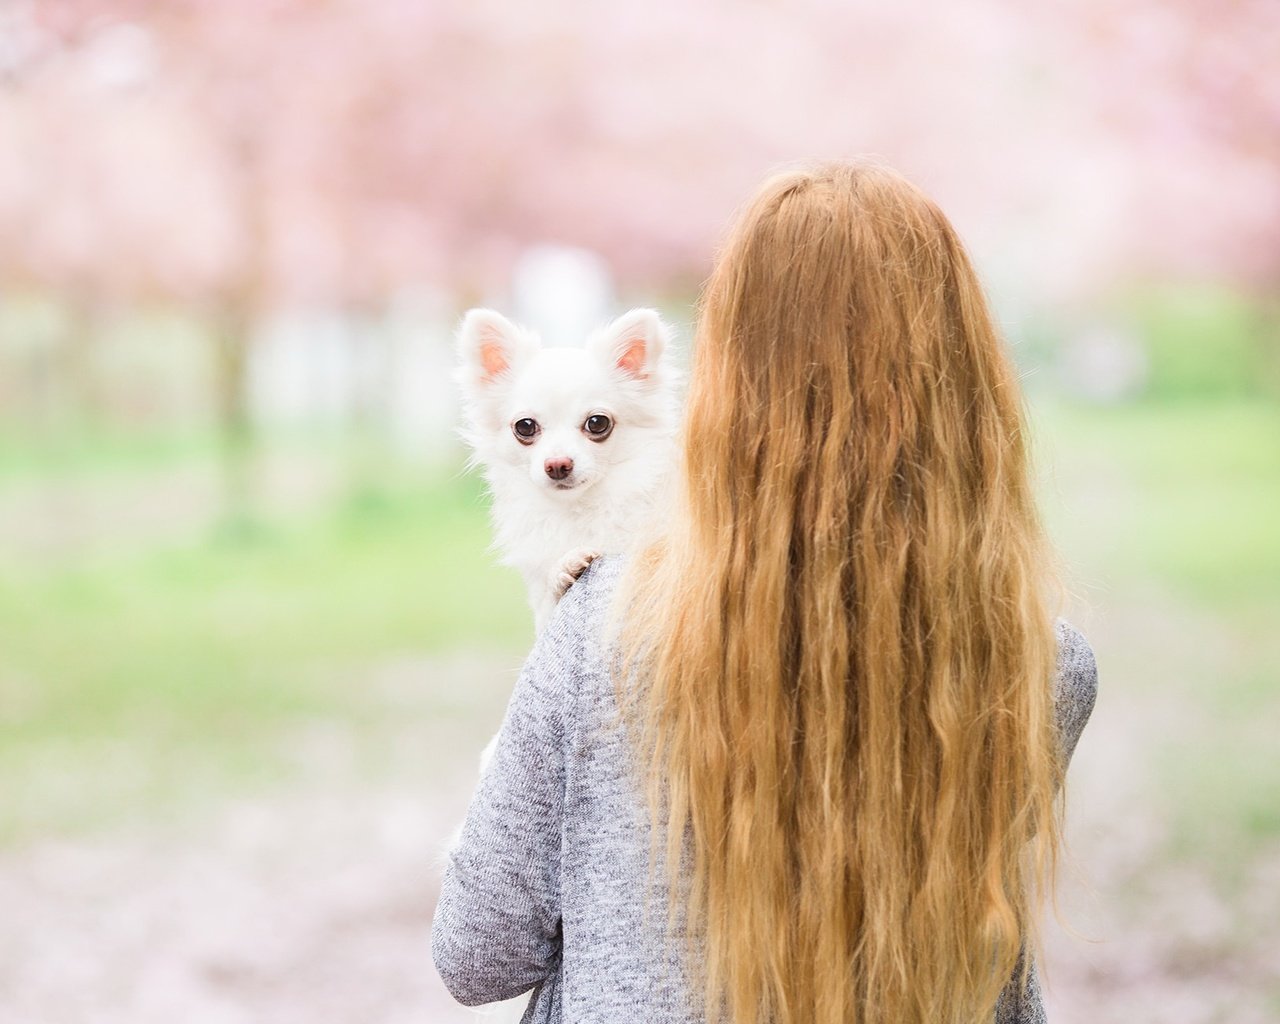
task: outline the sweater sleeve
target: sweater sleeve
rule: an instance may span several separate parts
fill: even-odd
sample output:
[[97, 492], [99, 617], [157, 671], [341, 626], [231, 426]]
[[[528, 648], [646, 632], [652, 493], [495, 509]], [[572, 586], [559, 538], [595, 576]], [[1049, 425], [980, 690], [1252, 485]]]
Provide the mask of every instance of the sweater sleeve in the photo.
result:
[[[561, 952], [560, 851], [565, 771], [563, 706], [575, 663], [564, 648], [567, 626], [562, 608], [538, 639], [516, 683], [491, 759], [483, 772], [459, 838], [448, 859], [432, 927], [432, 954], [437, 970], [454, 997], [468, 1006], [515, 997], [541, 984], [555, 973]], [[561, 605], [572, 604], [572, 592]]]
[[1058, 668], [1054, 690], [1054, 699], [1056, 722], [1063, 749], [1064, 763], [1069, 761], [1094, 707], [1097, 690], [1097, 670], [1093, 652], [1088, 642], [1080, 632], [1061, 619], [1056, 626], [1058, 642]]
[[[1069, 761], [1094, 707], [1097, 688], [1097, 669], [1092, 649], [1082, 634], [1068, 623], [1060, 620], [1056, 625], [1058, 648], [1057, 672], [1054, 683], [1054, 712], [1065, 763]], [[1012, 979], [1002, 993], [996, 1007], [995, 1024], [1045, 1024], [1046, 1018], [1038, 974], [1034, 960], [1030, 965], [1025, 987], [1020, 985], [1024, 960], [1020, 957]]]

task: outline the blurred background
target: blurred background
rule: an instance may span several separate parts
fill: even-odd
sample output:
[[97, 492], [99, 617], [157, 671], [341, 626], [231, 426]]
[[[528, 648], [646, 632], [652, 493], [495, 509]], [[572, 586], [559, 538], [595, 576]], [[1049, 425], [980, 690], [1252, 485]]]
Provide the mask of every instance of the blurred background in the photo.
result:
[[493, 564], [483, 495], [454, 438], [450, 334], [464, 308], [487, 303], [568, 339], [632, 304], [659, 305], [688, 339], [693, 302], [733, 209], [773, 167], [800, 157], [878, 154], [932, 192], [969, 241], [1025, 378], [1047, 515], [1072, 583], [1071, 615], [1096, 646], [1101, 698], [1071, 770], [1071, 868], [1047, 960], [1051, 1019], [1061, 1021], [1280, 1021], [1280, 6], [1270, 0], [864, 2], [731, 0], [524, 4], [394, 0], [0, 0], [0, 1018], [7, 1022], [452, 1022], [474, 1019], [445, 996], [426, 953], [441, 845], [467, 804], [479, 749], [495, 728], [532, 633], [519, 579]]

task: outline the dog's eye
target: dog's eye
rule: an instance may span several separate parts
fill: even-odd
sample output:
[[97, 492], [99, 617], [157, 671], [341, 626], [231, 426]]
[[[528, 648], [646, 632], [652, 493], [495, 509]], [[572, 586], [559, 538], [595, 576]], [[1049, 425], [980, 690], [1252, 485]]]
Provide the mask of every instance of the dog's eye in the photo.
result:
[[593, 414], [585, 421], [583, 429], [592, 440], [602, 441], [610, 434], [613, 428], [613, 422], [608, 416], [601, 414]]
[[530, 418], [522, 418], [512, 423], [512, 430], [518, 441], [524, 444], [530, 444], [540, 431], [539, 423]]

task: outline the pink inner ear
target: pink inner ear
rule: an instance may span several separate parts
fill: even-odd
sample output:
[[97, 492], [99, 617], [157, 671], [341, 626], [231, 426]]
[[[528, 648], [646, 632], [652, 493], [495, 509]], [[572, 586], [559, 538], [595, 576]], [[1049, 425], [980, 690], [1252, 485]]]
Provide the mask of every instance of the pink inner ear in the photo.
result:
[[495, 342], [485, 342], [480, 345], [480, 359], [484, 372], [485, 379], [490, 380], [506, 372], [510, 365], [505, 349], [499, 344]]
[[642, 338], [630, 339], [618, 359], [617, 366], [632, 376], [639, 377], [644, 376], [646, 349], [646, 341]]

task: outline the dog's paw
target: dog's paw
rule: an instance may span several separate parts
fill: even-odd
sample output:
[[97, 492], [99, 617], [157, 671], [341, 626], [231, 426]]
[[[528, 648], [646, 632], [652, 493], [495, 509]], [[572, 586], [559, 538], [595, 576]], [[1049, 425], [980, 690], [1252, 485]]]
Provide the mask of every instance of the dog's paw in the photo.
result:
[[568, 554], [552, 577], [552, 591], [557, 602], [582, 575], [594, 560], [601, 556], [600, 552], [583, 549]]

